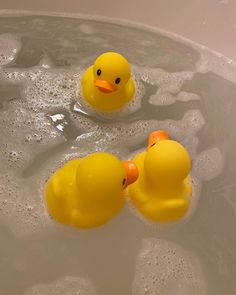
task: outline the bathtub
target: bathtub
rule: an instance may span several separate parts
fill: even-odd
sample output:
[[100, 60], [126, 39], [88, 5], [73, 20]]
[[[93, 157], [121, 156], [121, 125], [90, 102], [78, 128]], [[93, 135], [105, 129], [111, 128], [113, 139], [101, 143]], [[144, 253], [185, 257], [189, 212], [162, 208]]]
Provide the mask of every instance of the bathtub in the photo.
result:
[[[142, 24], [148, 27], [155, 27], [166, 32], [170, 32], [179, 36], [183, 39], [188, 39], [196, 43], [207, 47], [216, 52], [227, 57], [227, 62], [236, 61], [236, 3], [232, 0], [180, 0], [176, 1], [170, 0], [150, 0], [146, 1], [140, 0], [132, 1], [120, 0], [116, 1], [102, 0], [98, 1], [82, 0], [33, 1], [23, 0], [19, 1], [15, 0], [10, 0], [0, 4], [0, 9], [5, 15], [14, 13], [13, 9], [24, 14], [34, 14], [85, 15], [103, 17], [110, 19], [120, 19], [126, 23]], [[88, 247], [93, 254], [93, 247], [97, 242], [96, 238], [101, 238], [98, 234], [89, 233], [85, 235], [90, 243], [86, 241], [83, 246], [85, 250]], [[227, 227], [232, 226], [235, 216], [229, 216], [226, 222], [221, 224], [214, 234], [216, 236], [219, 231], [223, 237]], [[16, 271], [26, 273], [28, 261], [24, 261], [24, 256], [16, 262]], [[41, 246], [39, 241], [36, 239], [28, 255], [34, 259], [34, 255], [33, 251], [39, 251]], [[232, 257], [235, 257], [235, 250], [230, 245], [226, 245], [222, 241], [222, 248], [228, 246], [228, 252], [232, 253]], [[42, 270], [43, 281], [49, 283], [47, 275], [49, 272]], [[115, 228], [122, 233], [126, 225], [124, 221], [121, 228]], [[232, 245], [236, 244], [235, 234], [232, 238]], [[222, 277], [227, 271], [227, 264], [226, 269], [222, 269]], [[93, 268], [92, 258], [88, 267]], [[70, 238], [70, 232], [67, 232], [64, 236]], [[110, 239], [102, 233], [102, 239]], [[219, 261], [225, 257], [219, 253]], [[231, 262], [227, 262], [228, 264], [232, 263], [233, 267], [235, 266], [233, 258]], [[65, 281], [65, 286], [70, 285], [70, 281]], [[20, 284], [21, 276], [15, 280]], [[214, 284], [214, 276], [212, 279], [209, 284]], [[63, 253], [63, 249], [59, 248], [59, 253]], [[41, 262], [37, 261], [39, 268], [41, 267]], [[36, 283], [41, 284], [40, 277]], [[230, 283], [235, 286], [235, 284], [231, 279]], [[102, 248], [102, 243], [97, 246]], [[46, 246], [51, 247], [50, 242]], [[76, 255], [78, 250], [74, 248]], [[63, 279], [59, 284], [63, 284]], [[119, 263], [119, 257], [116, 262]], [[227, 291], [227, 285], [224, 289]], [[120, 280], [120, 284], [124, 283]], [[223, 283], [227, 284], [227, 280]], [[42, 290], [40, 294], [44, 294]], [[45, 248], [46, 252], [49, 249]], [[71, 281], [72, 286], [74, 281]], [[109, 289], [112, 290], [112, 285]], [[106, 294], [112, 294], [107, 292]]]

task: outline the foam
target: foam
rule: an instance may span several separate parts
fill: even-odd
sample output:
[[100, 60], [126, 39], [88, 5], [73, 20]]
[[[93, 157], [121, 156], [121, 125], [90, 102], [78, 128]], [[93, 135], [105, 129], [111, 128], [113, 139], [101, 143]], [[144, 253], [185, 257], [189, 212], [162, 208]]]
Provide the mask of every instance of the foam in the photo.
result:
[[59, 107], [63, 107], [69, 110], [69, 107], [76, 94], [77, 82], [77, 74], [75, 78], [71, 75], [64, 72], [47, 71], [39, 75], [34, 79], [32, 84], [28, 85], [28, 86], [25, 90], [25, 95], [28, 100], [28, 104], [33, 108], [39, 110], [43, 110], [54, 107], [54, 108]]
[[186, 71], [173, 73], [164, 71], [163, 69], [157, 68], [140, 68], [140, 70], [141, 76], [143, 81], [152, 85], [156, 85], [160, 87], [164, 90], [168, 90], [173, 93], [178, 92], [178, 90], [181, 86], [185, 80], [190, 80], [193, 76], [194, 73], [190, 71]]
[[92, 284], [89, 280], [79, 277], [63, 277], [55, 281], [50, 284], [44, 284], [38, 285], [33, 287], [24, 294], [25, 295], [93, 295], [97, 294]]
[[181, 91], [176, 95], [171, 94], [166, 91], [162, 92], [163, 91], [159, 90], [155, 94], [150, 97], [150, 103], [157, 106], [165, 105], [169, 105], [173, 104], [178, 101], [185, 102], [196, 100], [200, 100], [200, 98], [198, 94]]
[[200, 96], [194, 93], [182, 91], [180, 91], [177, 95], [176, 97], [178, 101], [187, 102], [189, 101], [200, 100]]
[[[3, 163], [7, 161], [9, 162], [8, 168], [12, 167], [10, 166], [11, 162], [15, 162], [14, 168], [22, 168], [29, 159], [29, 157], [33, 149], [37, 149], [39, 151], [51, 145], [52, 141], [57, 144], [61, 139], [58, 142], [57, 139], [61, 134], [51, 126], [49, 121], [46, 117], [44, 113], [37, 112], [39, 113], [30, 112], [25, 103], [21, 101], [14, 100], [9, 103], [9, 108], [1, 112], [0, 121], [0, 125], [5, 127], [0, 129], [1, 138], [7, 138], [7, 141], [0, 141], [0, 152], [1, 150], [0, 158]], [[9, 116], [9, 110], [10, 108], [10, 112], [11, 116]]]
[[223, 156], [219, 148], [213, 147], [213, 148], [206, 150], [202, 152], [198, 155], [197, 156], [194, 162], [193, 169], [195, 175], [200, 179], [204, 181], [208, 181], [213, 179], [217, 177], [222, 171], [224, 166], [224, 161]]
[[[108, 147], [114, 143], [118, 145], [122, 144], [128, 145], [133, 143], [141, 142], [146, 139], [150, 132], [157, 129], [163, 129], [169, 132], [170, 136], [178, 140], [189, 137], [197, 133], [201, 129], [204, 124], [204, 120], [199, 110], [190, 110], [185, 113], [182, 119], [178, 121], [172, 120], [159, 121], [157, 120], [141, 120], [130, 123], [116, 123], [104, 124], [100, 123], [92, 132], [87, 134], [87, 138], [90, 137], [93, 139], [97, 147], [100, 142], [103, 148]], [[80, 144], [84, 137], [79, 136], [76, 141]], [[88, 118], [85, 120], [89, 120]]]
[[132, 295], [154, 295], [158, 294], [179, 295], [207, 295], [204, 277], [198, 260], [193, 254], [185, 250], [181, 246], [165, 240], [152, 238], [143, 240], [141, 249], [136, 261], [135, 274], [132, 287]]
[[157, 92], [149, 97], [149, 102], [154, 105], [170, 105], [176, 102], [177, 100], [182, 101], [187, 101], [195, 99], [199, 99], [199, 97], [195, 94], [183, 92], [180, 92], [184, 82], [193, 78], [194, 73], [189, 71], [178, 72], [174, 73], [167, 72], [161, 69], [156, 69], [140, 68], [139, 70], [141, 74], [141, 79], [147, 83], [158, 86]]
[[12, 62], [15, 58], [21, 47], [21, 44], [17, 37], [11, 34], [1, 34], [0, 37], [0, 66], [3, 66], [8, 64]]
[[70, 71], [66, 71], [63, 69], [56, 69], [58, 70], [50, 69], [52, 65], [48, 57], [44, 57], [40, 62], [39, 66], [31, 68], [26, 70], [14, 69], [6, 69], [0, 73], [0, 77], [12, 83], [24, 85], [24, 92], [23, 94], [28, 106], [34, 110], [38, 111], [55, 108], [62, 108], [69, 109], [70, 105], [75, 101], [81, 71], [79, 68], [76, 72]]
[[[56, 70], [51, 68], [52, 66], [49, 59], [45, 56], [40, 62], [39, 66], [27, 70], [11, 69], [7, 69], [0, 73], [0, 77], [12, 83], [20, 84], [24, 84], [24, 95], [28, 105], [33, 109], [38, 111], [42, 111], [54, 108], [62, 108], [70, 110], [71, 105], [75, 104], [74, 111], [80, 112], [84, 112], [90, 115], [96, 115], [97, 111], [86, 103], [81, 94], [80, 83], [80, 78], [84, 71], [83, 67], [74, 69], [76, 70], [66, 71], [62, 69]], [[112, 119], [126, 116], [140, 109], [141, 105], [141, 100], [145, 92], [144, 86], [140, 81], [138, 73], [134, 70], [133, 78], [134, 78], [136, 86], [136, 91], [134, 99], [121, 110], [113, 113], [107, 113], [99, 112], [99, 116]]]

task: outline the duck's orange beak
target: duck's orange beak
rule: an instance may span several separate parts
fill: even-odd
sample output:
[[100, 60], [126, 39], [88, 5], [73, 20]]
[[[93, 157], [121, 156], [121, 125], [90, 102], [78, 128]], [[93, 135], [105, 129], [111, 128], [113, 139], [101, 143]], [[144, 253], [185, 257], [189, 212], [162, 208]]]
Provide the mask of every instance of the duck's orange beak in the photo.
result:
[[138, 169], [136, 165], [133, 161], [128, 160], [123, 162], [127, 175], [126, 181], [125, 183], [125, 187], [126, 187], [134, 182], [138, 179], [139, 173]]
[[106, 93], [111, 93], [117, 90], [117, 87], [111, 83], [105, 80], [95, 80], [95, 85], [101, 92]]
[[169, 137], [168, 133], [162, 130], [160, 130], [152, 132], [149, 136], [148, 143], [148, 147], [146, 148], [150, 148], [152, 146], [160, 140], [165, 140], [169, 139]]

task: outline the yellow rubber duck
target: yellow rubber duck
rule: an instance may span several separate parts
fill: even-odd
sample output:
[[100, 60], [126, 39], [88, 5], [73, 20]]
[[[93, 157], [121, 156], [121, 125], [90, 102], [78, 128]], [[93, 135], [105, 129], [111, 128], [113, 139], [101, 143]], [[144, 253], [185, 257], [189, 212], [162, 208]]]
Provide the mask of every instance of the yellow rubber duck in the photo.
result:
[[185, 215], [189, 207], [192, 191], [191, 179], [189, 175], [191, 166], [191, 163], [189, 155], [185, 148], [179, 143], [168, 138], [168, 134], [163, 131], [155, 131], [150, 135], [147, 150], [137, 155], [133, 160], [137, 166], [139, 171], [139, 177], [137, 181], [131, 185], [128, 189], [129, 196], [131, 201], [138, 210], [148, 219], [155, 222], [169, 222], [178, 220]]
[[105, 223], [121, 210], [125, 203], [124, 188], [138, 178], [138, 171], [136, 165], [131, 161], [127, 161], [123, 163], [116, 157], [108, 153], [99, 153], [101, 152], [88, 155], [84, 158], [72, 160], [67, 163], [52, 175], [46, 184], [45, 193], [46, 204], [50, 215], [56, 220], [61, 223], [81, 228], [87, 228], [99, 226]]
[[135, 85], [133, 80], [131, 74], [130, 66], [127, 60], [121, 55], [117, 53], [113, 52], [106, 52], [98, 57], [95, 61], [93, 65], [88, 68], [83, 75], [81, 81], [81, 85], [83, 96], [87, 102], [95, 108], [100, 111], [109, 112], [117, 110], [121, 108], [131, 100], [134, 95], [135, 91]]

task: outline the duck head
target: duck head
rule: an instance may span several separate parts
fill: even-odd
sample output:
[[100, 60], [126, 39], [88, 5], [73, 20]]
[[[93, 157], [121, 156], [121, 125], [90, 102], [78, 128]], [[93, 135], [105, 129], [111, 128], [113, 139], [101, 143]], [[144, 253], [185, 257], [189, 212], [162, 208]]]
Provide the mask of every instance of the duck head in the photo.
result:
[[99, 91], [107, 94], [117, 92], [122, 90], [131, 77], [131, 73], [130, 66], [127, 60], [121, 55], [117, 53], [113, 52], [106, 52], [98, 57], [95, 61], [93, 66], [94, 80], [95, 85]]
[[150, 181], [154, 184], [161, 183], [168, 184], [169, 186], [180, 183], [189, 175], [191, 166], [191, 162], [190, 157], [186, 149], [179, 143], [173, 140], [169, 140], [166, 132], [162, 131], [158, 131], [151, 134], [149, 138], [149, 145], [144, 162], [144, 168], [149, 181]]

